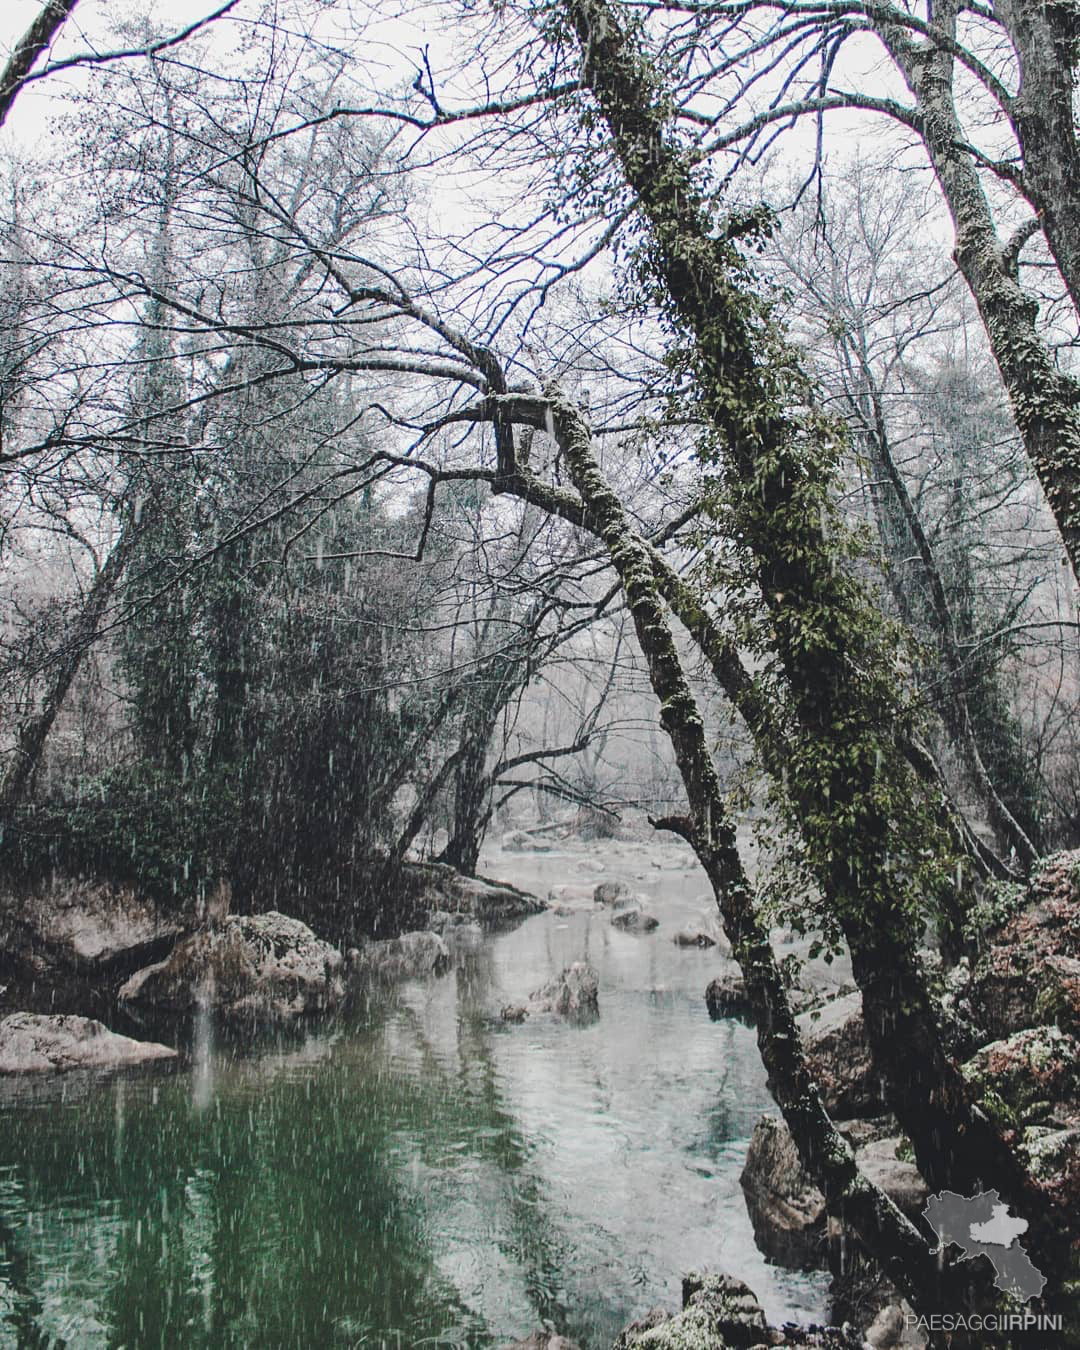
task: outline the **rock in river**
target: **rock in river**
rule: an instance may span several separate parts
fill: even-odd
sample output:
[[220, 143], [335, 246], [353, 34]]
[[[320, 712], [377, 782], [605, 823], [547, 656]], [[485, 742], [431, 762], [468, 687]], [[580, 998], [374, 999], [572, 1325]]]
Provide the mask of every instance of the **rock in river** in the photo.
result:
[[646, 933], [655, 930], [659, 925], [659, 921], [652, 915], [646, 912], [636, 905], [629, 905], [615, 911], [611, 917], [611, 924], [623, 931], [633, 933]]
[[58, 1072], [84, 1068], [117, 1068], [176, 1058], [177, 1052], [165, 1045], [140, 1041], [112, 1032], [99, 1021], [75, 1015], [47, 1016], [21, 1012], [0, 1019], [0, 1074]]
[[598, 1016], [598, 974], [592, 966], [583, 962], [575, 962], [550, 981], [529, 996], [529, 1012], [551, 1012], [573, 1019], [587, 1020]]
[[[754, 1129], [740, 1179], [758, 1247], [773, 1261], [791, 1268], [808, 1268], [825, 1264], [827, 1223], [824, 1197], [802, 1167], [793, 1138], [784, 1121], [764, 1116]], [[904, 1157], [904, 1142], [891, 1118], [885, 1116], [877, 1121], [837, 1122], [837, 1128], [853, 1147], [859, 1167], [910, 1218], [915, 1219], [927, 1201], [928, 1188], [914, 1164]]]
[[683, 1276], [683, 1310], [666, 1320], [657, 1320], [655, 1313], [626, 1329], [615, 1342], [614, 1350], [737, 1350], [742, 1347], [814, 1347], [818, 1350], [861, 1350], [860, 1339], [848, 1330], [833, 1327], [801, 1329], [788, 1325], [781, 1329], [770, 1326], [755, 1295], [743, 1282], [725, 1274]]
[[594, 887], [593, 898], [595, 904], [611, 906], [628, 895], [628, 888], [622, 881], [612, 880], [599, 883]]
[[525, 1338], [503, 1347], [503, 1350], [580, 1350], [579, 1346], [574, 1342], [563, 1336], [542, 1331], [538, 1331]]
[[705, 997], [710, 1018], [715, 1021], [727, 1018], [731, 1018], [748, 1023], [752, 1021], [752, 1009], [743, 976], [737, 971], [714, 978], [707, 987]]
[[717, 945], [717, 938], [703, 929], [689, 926], [674, 934], [672, 941], [678, 946], [685, 947], [711, 948]]
[[826, 1221], [824, 1198], [802, 1167], [793, 1138], [783, 1121], [763, 1116], [753, 1131], [741, 1180], [757, 1246], [768, 1258], [788, 1268], [812, 1268], [823, 1264]]
[[507, 852], [550, 852], [552, 847], [550, 843], [535, 836], [524, 830], [514, 830], [504, 835], [501, 840], [502, 849]]
[[341, 1003], [345, 996], [344, 961], [339, 951], [315, 936], [304, 923], [275, 911], [257, 915], [227, 917], [219, 927], [199, 931], [179, 942], [168, 959], [139, 971], [122, 986], [118, 998], [132, 1012], [185, 1015], [204, 1005], [223, 1018], [279, 1021], [329, 1009]]
[[450, 968], [450, 956], [447, 944], [439, 934], [432, 932], [410, 932], [393, 939], [371, 942], [350, 952], [349, 972], [350, 983], [375, 979], [387, 981], [421, 978], [441, 975]]

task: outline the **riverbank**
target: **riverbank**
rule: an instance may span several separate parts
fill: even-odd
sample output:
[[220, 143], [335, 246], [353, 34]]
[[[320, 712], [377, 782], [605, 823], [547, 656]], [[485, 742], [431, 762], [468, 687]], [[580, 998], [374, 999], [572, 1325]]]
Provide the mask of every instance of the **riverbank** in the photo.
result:
[[[672, 935], [706, 912], [705, 890], [683, 850], [573, 844], [544, 860], [492, 850], [480, 870], [535, 891], [621, 879], [640, 890], [661, 924], [648, 936], [620, 931], [604, 906], [538, 914], [510, 928], [447, 938], [453, 959], [445, 975], [393, 984], [336, 1017], [251, 1038], [205, 1021], [193, 1027], [179, 1066], [90, 1080], [82, 1073], [6, 1088], [0, 1191], [16, 1262], [4, 1277], [21, 1289], [14, 1303], [54, 1330], [64, 1318], [110, 1329], [86, 1341], [104, 1346], [140, 1313], [154, 1336], [185, 1345], [390, 1343], [499, 1346], [551, 1324], [589, 1350], [607, 1350], [622, 1327], [651, 1305], [677, 1306], [682, 1274], [704, 1264], [733, 1271], [756, 1290], [773, 1320], [823, 1321], [829, 1277], [778, 1270], [757, 1251], [738, 1180], [752, 1126], [771, 1107], [751, 1030], [735, 1022], [711, 1023], [702, 997], [708, 981], [728, 963], [716, 949], [678, 947]], [[546, 1015], [508, 1026], [498, 1013], [582, 958], [598, 971], [600, 1017], [587, 1026]], [[81, 1271], [76, 1254], [86, 1248], [102, 1254]]]

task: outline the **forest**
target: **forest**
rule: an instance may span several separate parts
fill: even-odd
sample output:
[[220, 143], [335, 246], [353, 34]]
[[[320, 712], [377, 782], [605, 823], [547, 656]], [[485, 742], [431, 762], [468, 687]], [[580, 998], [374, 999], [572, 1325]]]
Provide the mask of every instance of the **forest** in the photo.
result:
[[[758, 1326], [737, 1316], [738, 1282], [685, 1282], [683, 1311], [620, 1334], [621, 1347], [1080, 1343], [1080, 7], [1076, 0], [26, 0], [4, 17], [0, 48], [0, 1015], [87, 1014], [130, 1032], [145, 966], [167, 968], [153, 1041], [224, 995], [223, 926], [278, 916], [308, 926], [326, 986], [358, 988], [382, 943], [408, 943], [432, 913], [499, 894], [521, 920], [563, 848], [587, 862], [676, 849], [715, 916], [739, 1008], [791, 1165], [888, 1296], [829, 1331]], [[809, 969], [844, 969], [857, 1003], [875, 1109], [887, 1115], [924, 1198], [905, 1206], [845, 1122], [806, 1017]], [[244, 1322], [173, 1341], [160, 1329], [47, 1332], [47, 1298], [14, 1276], [20, 1228], [7, 1214], [0, 1156], [0, 1333], [13, 1345], [313, 1345], [320, 1334]], [[928, 1225], [925, 1198], [994, 1192], [1041, 1281], [1030, 1292]], [[48, 935], [98, 895], [140, 929], [65, 965]], [[332, 1344], [502, 1344], [504, 1329], [371, 1330]], [[611, 1345], [560, 1303], [533, 1302], [540, 1331], [518, 1345]], [[219, 952], [210, 986], [190, 974], [200, 941]], [[373, 1106], [353, 1104], [375, 1132], [391, 1129]], [[676, 1091], [664, 1104], [674, 1120], [689, 1109]]]

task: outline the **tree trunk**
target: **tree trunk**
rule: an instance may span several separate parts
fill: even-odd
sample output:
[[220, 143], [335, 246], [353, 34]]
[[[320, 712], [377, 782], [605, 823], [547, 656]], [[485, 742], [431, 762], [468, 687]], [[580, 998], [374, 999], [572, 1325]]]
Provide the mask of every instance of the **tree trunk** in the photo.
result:
[[97, 574], [67, 635], [53, 671], [40, 709], [20, 727], [12, 759], [0, 785], [0, 822], [6, 822], [21, 802], [39, 764], [51, 729], [87, 652], [96, 640], [102, 619], [130, 558], [138, 532], [132, 522], [126, 522], [104, 565]]
[[[1051, 507], [1075, 576], [1080, 580], [1080, 383], [1057, 368], [1052, 355], [1036, 328], [1038, 302], [1022, 290], [1017, 277], [1016, 261], [998, 237], [990, 207], [969, 151], [953, 98], [954, 57], [937, 46], [913, 43], [902, 29], [878, 21], [875, 28], [901, 70], [918, 105], [925, 146], [949, 208], [955, 227], [955, 258], [979, 309], [1030, 461]], [[1080, 211], [1070, 216], [1059, 206], [1052, 214], [1057, 248], [1075, 283]], [[955, 40], [957, 0], [934, 6], [934, 23], [947, 39]], [[1025, 168], [1044, 189], [1057, 172], [1052, 164], [1027, 162]], [[1032, 134], [1043, 123], [1037, 110], [1023, 115], [1018, 124]], [[1076, 178], [1076, 165], [1062, 167], [1063, 181]], [[1039, 7], [1048, 14], [1067, 8], [1053, 3]], [[1074, 132], [1072, 158], [1076, 157]]]
[[892, 863], [901, 811], [915, 823], [919, 784], [900, 759], [909, 719], [891, 679], [891, 661], [874, 625], [873, 607], [836, 558], [824, 534], [834, 451], [809, 426], [791, 422], [782, 411], [772, 370], [758, 361], [745, 267], [730, 240], [745, 225], [736, 220], [721, 232], [692, 178], [687, 158], [668, 137], [668, 114], [655, 72], [623, 30], [616, 12], [605, 0], [567, 0], [566, 8], [583, 49], [582, 78], [599, 103], [619, 160], [648, 225], [651, 267], [670, 299], [670, 317], [691, 342], [703, 410], [725, 443], [724, 477], [735, 531], [752, 560], [797, 727], [797, 755], [788, 765], [768, 764], [775, 777], [783, 773], [824, 893], [850, 947], [875, 1063], [929, 1185], [973, 1193], [991, 1184], [1023, 1215], [1044, 1269], [1059, 1271], [1065, 1218], [1036, 1187], [998, 1131], [972, 1104], [964, 1079], [943, 1046], [917, 952], [919, 901]]
[[18, 94], [38, 58], [48, 47], [76, 5], [77, 0], [46, 0], [39, 13], [16, 46], [0, 76], [0, 126], [2, 126]]
[[1022, 184], [1026, 195], [1038, 212], [1044, 234], [1072, 298], [1074, 308], [1080, 315], [1080, 144], [1074, 107], [1080, 10], [1075, 0], [995, 0], [994, 14], [1011, 39], [1020, 64], [1020, 86], [1009, 110], [1023, 156]]
[[682, 666], [654, 574], [651, 550], [633, 529], [618, 499], [602, 477], [591, 449], [589, 430], [573, 406], [557, 397], [551, 412], [569, 474], [592, 517], [621, 583], [654, 691], [660, 703], [660, 721], [671, 742], [690, 806], [690, 816], [658, 823], [686, 837], [709, 876], [734, 954], [745, 979], [771, 1090], [798, 1145], [805, 1166], [826, 1197], [831, 1212], [846, 1219], [916, 1308], [939, 1308], [952, 1271], [939, 1265], [922, 1237], [890, 1200], [857, 1169], [851, 1150], [830, 1122], [807, 1068], [783, 980], [768, 937], [755, 912], [751, 885], [745, 873], [708, 745], [703, 721]]
[[439, 859], [466, 875], [475, 875], [484, 833], [490, 814], [491, 781], [485, 771], [490, 741], [490, 732], [485, 738], [479, 728], [471, 728], [472, 740], [455, 770], [452, 827], [447, 844]]

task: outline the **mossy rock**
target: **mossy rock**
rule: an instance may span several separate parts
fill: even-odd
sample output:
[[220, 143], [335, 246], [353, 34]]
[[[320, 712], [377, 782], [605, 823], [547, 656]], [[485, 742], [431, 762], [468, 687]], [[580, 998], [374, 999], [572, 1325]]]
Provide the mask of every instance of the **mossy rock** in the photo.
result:
[[964, 1075], [977, 1091], [982, 1107], [1005, 1129], [1017, 1129], [1042, 1121], [1059, 1104], [1070, 1106], [1080, 1098], [1080, 1042], [1055, 1025], [1046, 1025], [1021, 1031], [983, 1047], [963, 1067]]

